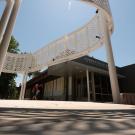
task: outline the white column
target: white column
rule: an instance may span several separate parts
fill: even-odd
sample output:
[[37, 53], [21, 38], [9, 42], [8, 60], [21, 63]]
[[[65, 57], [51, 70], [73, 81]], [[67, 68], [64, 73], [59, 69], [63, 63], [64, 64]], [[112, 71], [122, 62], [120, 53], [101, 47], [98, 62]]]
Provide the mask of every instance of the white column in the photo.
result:
[[1, 42], [1, 41], [3, 37], [4, 31], [8, 22], [11, 11], [11, 10], [13, 6], [13, 0], [7, 0], [6, 2], [6, 6], [2, 15], [0, 22], [0, 44]]
[[15, 0], [15, 1], [11, 14], [8, 22], [7, 27], [5, 31], [5, 35], [4, 33], [3, 39], [0, 46], [0, 74], [1, 74], [3, 66], [6, 56], [7, 51], [9, 46], [10, 41], [12, 32], [16, 19], [16, 18], [20, 4], [20, 0]]
[[70, 75], [68, 79], [68, 99], [71, 100], [73, 99], [71, 99], [72, 97], [72, 76]]
[[87, 82], [87, 87], [88, 99], [88, 103], [90, 100], [90, 92], [89, 79], [89, 72], [87, 68], [86, 72]]
[[92, 86], [93, 100], [94, 101], [96, 101], [96, 94], [95, 89], [95, 85], [94, 72], [91, 72], [91, 76]]
[[20, 96], [19, 98], [20, 100], [24, 100], [25, 93], [27, 81], [28, 74], [26, 73], [24, 73], [21, 87]]
[[107, 56], [108, 66], [109, 70], [110, 80], [112, 90], [113, 102], [116, 103], [120, 103], [120, 96], [119, 87], [117, 75], [115, 64], [113, 54], [111, 43], [110, 35], [107, 22], [106, 18], [103, 12], [101, 15], [103, 28], [104, 32], [104, 39], [105, 45]]

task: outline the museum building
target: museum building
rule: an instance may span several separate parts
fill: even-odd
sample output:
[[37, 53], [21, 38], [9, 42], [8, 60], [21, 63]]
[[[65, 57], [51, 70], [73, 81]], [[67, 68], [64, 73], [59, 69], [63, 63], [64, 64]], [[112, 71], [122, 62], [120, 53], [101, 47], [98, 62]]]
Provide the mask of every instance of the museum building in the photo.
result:
[[[42, 99], [45, 100], [50, 100], [71, 101], [84, 101], [105, 102], [111, 102], [113, 101], [112, 97], [112, 93], [110, 83], [108, 68], [108, 64], [107, 63], [94, 58], [89, 56], [85, 56], [80, 58], [70, 61], [53, 66], [49, 67], [48, 69], [41, 73], [36, 77], [28, 81], [27, 84], [25, 95], [25, 99], [30, 99], [32, 90], [35, 84], [40, 84], [43, 86], [42, 95]], [[117, 71], [117, 74], [121, 93], [135, 93], [135, 81], [134, 83], [135, 77], [135, 65], [132, 65], [124, 67], [120, 68], [121, 67], [116, 67]]]

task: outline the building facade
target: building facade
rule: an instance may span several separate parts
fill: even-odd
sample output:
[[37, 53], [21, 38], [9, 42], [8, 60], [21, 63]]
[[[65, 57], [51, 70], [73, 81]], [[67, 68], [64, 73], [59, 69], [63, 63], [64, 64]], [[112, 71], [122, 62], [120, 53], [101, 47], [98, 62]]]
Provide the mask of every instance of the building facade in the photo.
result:
[[[26, 90], [25, 97], [29, 99], [31, 96], [31, 92], [34, 85], [38, 83], [43, 85], [42, 98], [44, 100], [54, 100], [75, 101], [86, 101], [107, 102], [112, 102], [112, 91], [111, 89], [109, 76], [108, 67], [107, 63], [88, 56], [85, 56], [78, 59], [71, 61], [70, 61], [63, 63], [50, 67], [45, 71], [38, 76], [29, 81], [28, 81]], [[117, 71], [117, 74], [119, 82], [120, 88], [120, 92], [123, 92], [128, 91], [128, 87], [124, 86], [126, 80], [128, 79], [125, 70], [125, 68], [122, 68], [116, 67]], [[134, 84], [130, 84], [131, 87], [131, 85], [135, 86]], [[135, 89], [131, 91], [134, 92]]]

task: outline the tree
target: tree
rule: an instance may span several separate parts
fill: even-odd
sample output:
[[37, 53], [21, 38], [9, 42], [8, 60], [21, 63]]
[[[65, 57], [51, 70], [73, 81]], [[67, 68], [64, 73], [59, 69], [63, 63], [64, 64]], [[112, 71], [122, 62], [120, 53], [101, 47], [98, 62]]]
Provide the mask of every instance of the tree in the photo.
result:
[[[16, 74], [2, 73], [0, 77], [0, 98], [8, 99], [7, 98], [13, 99], [17, 98], [17, 93], [19, 92], [17, 92], [15, 79], [17, 75]], [[13, 36], [12, 35], [10, 42], [8, 50], [8, 52], [15, 53], [19, 53], [20, 49], [19, 51], [19, 44]]]

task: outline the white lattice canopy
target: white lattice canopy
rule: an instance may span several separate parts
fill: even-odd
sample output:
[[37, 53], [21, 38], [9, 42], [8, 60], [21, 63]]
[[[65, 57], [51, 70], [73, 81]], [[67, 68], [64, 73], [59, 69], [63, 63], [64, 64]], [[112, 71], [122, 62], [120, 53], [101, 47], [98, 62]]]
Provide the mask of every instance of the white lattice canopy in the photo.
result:
[[47, 66], [47, 67], [64, 62], [78, 58], [85, 55], [98, 48], [102, 45], [104, 44], [104, 31], [102, 27], [102, 23], [104, 23], [101, 18], [101, 14], [103, 13], [107, 22], [108, 28], [111, 34], [113, 30], [113, 24], [112, 17], [109, 5], [108, 0], [79, 0], [88, 4], [95, 6], [100, 12], [93, 17], [86, 25], [79, 29], [47, 45], [46, 45], [42, 48], [31, 54], [15, 54], [7, 53], [5, 62], [3, 68], [3, 72], [13, 73], [17, 73], [32, 72], [40, 70]]

